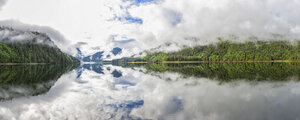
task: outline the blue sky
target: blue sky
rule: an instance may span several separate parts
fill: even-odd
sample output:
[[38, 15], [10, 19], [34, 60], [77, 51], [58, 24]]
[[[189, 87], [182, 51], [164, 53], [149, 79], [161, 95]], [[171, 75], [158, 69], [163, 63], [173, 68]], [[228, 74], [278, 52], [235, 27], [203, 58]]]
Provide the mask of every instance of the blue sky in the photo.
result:
[[145, 4], [156, 4], [155, 1], [157, 0], [122, 0], [125, 2], [130, 2], [130, 4], [125, 6], [121, 5], [120, 4], [120, 8], [122, 8], [124, 10], [125, 14], [124, 16], [117, 16], [113, 19], [115, 20], [122, 21], [120, 22], [125, 21], [126, 21], [125, 23], [143, 24], [143, 20], [142, 19], [137, 17], [133, 17], [128, 11], [128, 9], [129, 9], [134, 6], [139, 6]]
[[157, 0], [122, 0], [124, 1], [128, 1], [132, 2], [133, 5], [139, 5], [147, 3], [152, 3], [156, 1]]

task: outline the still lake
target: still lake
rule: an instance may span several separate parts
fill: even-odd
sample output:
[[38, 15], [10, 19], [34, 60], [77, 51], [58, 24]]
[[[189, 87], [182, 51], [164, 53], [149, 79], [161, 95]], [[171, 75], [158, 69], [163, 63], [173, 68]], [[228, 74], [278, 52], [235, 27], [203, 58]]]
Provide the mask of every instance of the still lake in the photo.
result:
[[204, 64], [138, 64], [116, 65], [85, 64], [80, 66], [74, 65], [44, 65], [22, 66], [0, 66], [0, 120], [75, 120], [134, 119], [183, 120], [295, 120], [300, 119], [300, 63], [206, 63]]

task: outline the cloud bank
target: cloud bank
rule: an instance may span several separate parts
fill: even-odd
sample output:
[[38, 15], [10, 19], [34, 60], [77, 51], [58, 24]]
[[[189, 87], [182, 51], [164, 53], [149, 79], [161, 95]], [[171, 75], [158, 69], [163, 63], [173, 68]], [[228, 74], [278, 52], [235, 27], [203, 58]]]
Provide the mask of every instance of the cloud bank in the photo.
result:
[[[80, 42], [84, 42], [88, 44], [81, 47], [84, 54], [88, 55], [102, 50], [108, 53], [112, 48], [117, 47], [123, 48], [124, 52], [118, 57], [127, 56], [140, 53], [139, 52], [160, 46], [161, 50], [167, 51], [180, 49], [184, 45], [190, 46], [201, 45], [217, 42], [217, 38], [220, 37], [238, 42], [242, 42], [249, 39], [249, 37], [256, 38], [262, 40], [271, 40], [282, 39], [292, 41], [300, 37], [300, 16], [298, 15], [300, 0], [253, 0], [249, 1], [245, 0], [224, 0], [220, 1], [216, 0], [153, 0], [101, 0], [103, 1], [93, 0], [86, 1], [78, 0], [67, 0], [63, 1], [55, 0], [46, 0], [42, 2], [35, 0], [22, 1], [16, 0], [9, 0], [2, 11], [0, 11], [0, 20], [11, 19], [15, 19], [25, 23], [33, 24], [43, 26], [49, 26], [59, 31], [73, 44]], [[37, 9], [33, 6], [39, 6]]]
[[[5, 39], [11, 39], [8, 41], [12, 42], [17, 41], [21, 42], [25, 42], [32, 39], [37, 36], [32, 34], [31, 31], [35, 32], [46, 33], [44, 34], [48, 36], [41, 36], [38, 38], [37, 39], [38, 41], [36, 42], [48, 42], [42, 44], [48, 44], [49, 46], [56, 46], [60, 48], [63, 52], [70, 54], [76, 54], [72, 51], [74, 51], [73, 45], [69, 44], [68, 42], [61, 33], [54, 29], [50, 27], [44, 26], [32, 25], [23, 23], [19, 21], [13, 20], [6, 20], [4, 21], [0, 21], [0, 26], [11, 28], [15, 29], [13, 30], [15, 31], [1, 31], [0, 34], [1, 41]], [[47, 40], [47, 37], [50, 37], [51, 41], [45, 41], [46, 38]], [[52, 44], [53, 41], [55, 45]]]
[[282, 35], [289, 39], [298, 38], [300, 31], [299, 32], [300, 16], [296, 14], [299, 9], [299, 1], [269, 0], [254, 0], [250, 1], [244, 0], [222, 0], [224, 1], [212, 0], [208, 1], [204, 0], [180, 0], [176, 1], [170, 0], [166, 0], [158, 4], [152, 4], [133, 8], [128, 11], [134, 16], [139, 16], [144, 22], [135, 33], [135, 38], [138, 40], [143, 40], [144, 46], [149, 46], [153, 47], [157, 46], [157, 43], [178, 43], [181, 45], [199, 45], [217, 41], [217, 37], [231, 38], [229, 36], [234, 36], [238, 37], [237, 41], [247, 40], [248, 37], [255, 36], [261, 39], [273, 39], [274, 34]]
[[0, 9], [1, 11], [1, 7], [5, 4], [7, 0], [0, 0]]

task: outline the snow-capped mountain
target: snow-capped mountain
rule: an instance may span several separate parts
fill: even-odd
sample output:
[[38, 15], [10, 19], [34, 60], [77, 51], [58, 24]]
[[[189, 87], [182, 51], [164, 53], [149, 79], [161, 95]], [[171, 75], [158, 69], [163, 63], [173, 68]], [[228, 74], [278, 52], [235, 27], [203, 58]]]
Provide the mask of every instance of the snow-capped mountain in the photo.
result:
[[[78, 59], [82, 60], [84, 62], [98, 62], [102, 61], [102, 60], [104, 57], [104, 51], [100, 51], [95, 53], [91, 55], [86, 55], [88, 56], [83, 55], [83, 54], [80, 48], [76, 48], [77, 52], [76, 56], [74, 56]], [[118, 47], [116, 47], [112, 49], [108, 55], [107, 54], [105, 58], [110, 58], [111, 56], [115, 56], [120, 54], [122, 53], [122, 49]]]

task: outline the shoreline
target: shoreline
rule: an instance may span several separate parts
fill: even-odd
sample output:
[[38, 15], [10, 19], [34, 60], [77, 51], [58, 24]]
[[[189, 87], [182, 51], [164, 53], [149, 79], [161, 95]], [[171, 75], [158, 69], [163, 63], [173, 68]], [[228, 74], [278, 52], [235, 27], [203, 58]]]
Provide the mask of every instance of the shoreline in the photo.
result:
[[[11, 65], [11, 66], [16, 65], [43, 65], [56, 64], [63, 64], [61, 63], [0, 63], [0, 66]], [[65, 64], [74, 64], [72, 63], [62, 63]]]
[[126, 62], [128, 63], [137, 64], [141, 63], [139, 64], [154, 63], [159, 63], [163, 64], [166, 63], [175, 64], [179, 63], [177, 64], [184, 63], [281, 63], [279, 62], [286, 63], [300, 63], [300, 60], [272, 60], [266, 61], [260, 60], [262, 61], [170, 61], [154, 62]]
[[54, 63], [0, 63], [0, 65], [41, 65], [52, 64]]
[[[300, 60], [273, 60], [265, 61], [261, 60], [263, 61], [170, 61], [154, 62], [127, 62], [125, 63], [138, 64], [146, 64], [150, 63], [165, 64], [183, 64], [187, 63], [185, 64], [192, 63], [300, 63]], [[0, 63], [0, 66], [7, 65], [41, 65], [54, 64], [58, 64], [56, 63]]]

